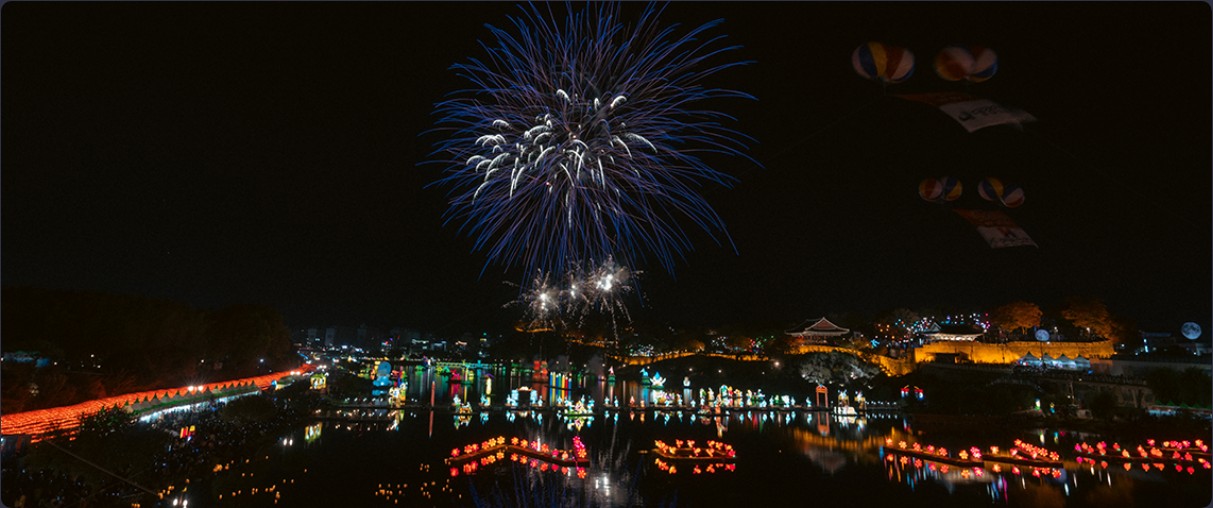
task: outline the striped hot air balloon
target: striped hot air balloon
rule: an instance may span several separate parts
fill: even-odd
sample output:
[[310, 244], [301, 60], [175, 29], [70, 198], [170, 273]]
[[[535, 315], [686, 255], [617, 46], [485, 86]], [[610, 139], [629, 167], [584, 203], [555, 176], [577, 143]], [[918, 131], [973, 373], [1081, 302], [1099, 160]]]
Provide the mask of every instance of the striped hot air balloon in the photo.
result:
[[1024, 201], [1024, 193], [1021, 187], [1012, 184], [1006, 186], [1000, 198], [1001, 203], [1008, 208], [1016, 208], [1022, 205]]
[[860, 76], [887, 84], [899, 83], [911, 77], [914, 71], [914, 56], [910, 51], [904, 48], [889, 46], [879, 42], [868, 42], [858, 47], [853, 51], [852, 58], [853, 68]]
[[990, 49], [980, 46], [950, 46], [942, 49], [936, 56], [934, 64], [937, 74], [943, 79], [950, 81], [959, 81], [963, 80], [975, 83], [984, 82], [993, 76], [998, 71], [998, 59], [996, 54]]
[[921, 198], [927, 201], [939, 203], [944, 203], [957, 200], [962, 194], [963, 190], [963, 186], [960, 181], [953, 177], [942, 177], [940, 178], [928, 178], [921, 181], [919, 185], [919, 194]]
[[1004, 187], [1002, 183], [998, 178], [992, 177], [987, 177], [978, 184], [978, 192], [981, 198], [987, 201], [993, 202], [1000, 201], [1004, 193]]
[[939, 201], [943, 194], [943, 188], [938, 178], [928, 178], [921, 181], [919, 187], [919, 194], [921, 198], [927, 201], [934, 202]]
[[953, 177], [943, 177], [939, 179], [942, 189], [942, 199], [950, 202], [959, 199], [963, 191], [963, 185], [959, 180]]

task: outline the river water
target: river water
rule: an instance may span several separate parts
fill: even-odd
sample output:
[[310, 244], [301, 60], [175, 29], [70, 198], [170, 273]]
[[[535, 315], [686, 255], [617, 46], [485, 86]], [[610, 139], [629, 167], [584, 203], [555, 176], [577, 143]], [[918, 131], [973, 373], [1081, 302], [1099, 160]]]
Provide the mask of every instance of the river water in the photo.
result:
[[[617, 384], [582, 380], [572, 382], [568, 392], [535, 387], [547, 399], [594, 397], [600, 406], [592, 418], [564, 418], [550, 412], [492, 410], [459, 416], [446, 409], [373, 412], [374, 418], [318, 420], [281, 436], [273, 445], [249, 452], [245, 461], [217, 465], [215, 476], [192, 485], [180, 498], [193, 505], [273, 506], [749, 506], [755, 503], [830, 506], [1134, 506], [1203, 507], [1209, 504], [1213, 487], [1209, 470], [1197, 467], [1192, 473], [1174, 463], [1121, 465], [1076, 464], [1072, 451], [1078, 442], [1113, 441], [1119, 437], [1086, 435], [1061, 429], [972, 429], [968, 431], [922, 432], [901, 416], [843, 417], [823, 412], [746, 411], [704, 417], [676, 411], [603, 411], [602, 397], [652, 399], [655, 391], [630, 381]], [[1067, 459], [1063, 468], [1038, 471], [1009, 467], [965, 468], [915, 460], [895, 454], [887, 439], [948, 447], [952, 449], [1010, 447], [1016, 438], [1058, 452]], [[573, 450], [575, 438], [584, 444], [589, 461], [583, 468], [564, 468], [536, 460], [513, 461], [509, 450], [490, 463], [449, 462], [453, 451], [496, 438], [538, 441], [554, 449]], [[498, 405], [510, 388], [530, 383], [526, 375], [475, 376], [457, 385], [430, 370], [410, 371], [408, 398], [428, 402], [432, 386], [436, 405], [448, 404], [455, 395], [477, 402], [487, 392]], [[678, 463], [674, 473], [651, 451], [655, 441], [693, 440], [701, 446], [712, 440], [732, 446], [736, 459], [727, 464]], [[1203, 436], [1157, 436], [1161, 439], [1199, 439]]]

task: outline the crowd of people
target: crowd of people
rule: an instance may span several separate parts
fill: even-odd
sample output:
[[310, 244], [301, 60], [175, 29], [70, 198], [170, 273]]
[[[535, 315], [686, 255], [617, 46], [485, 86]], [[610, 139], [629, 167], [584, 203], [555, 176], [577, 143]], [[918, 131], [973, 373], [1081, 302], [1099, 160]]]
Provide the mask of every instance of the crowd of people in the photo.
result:
[[1028, 365], [1021, 365], [1014, 368], [1013, 372], [1015, 376], [1050, 380], [1073, 381], [1118, 384], [1145, 385], [1145, 381], [1137, 377], [1096, 373], [1092, 371], [1068, 370]]
[[[81, 476], [48, 469], [28, 470], [24, 468], [10, 470], [6, 465], [3, 476], [4, 492], [4, 503], [15, 508], [29, 508], [45, 506], [91, 506], [88, 501], [97, 497], [90, 494], [89, 488]], [[113, 499], [113, 493], [106, 496]]]

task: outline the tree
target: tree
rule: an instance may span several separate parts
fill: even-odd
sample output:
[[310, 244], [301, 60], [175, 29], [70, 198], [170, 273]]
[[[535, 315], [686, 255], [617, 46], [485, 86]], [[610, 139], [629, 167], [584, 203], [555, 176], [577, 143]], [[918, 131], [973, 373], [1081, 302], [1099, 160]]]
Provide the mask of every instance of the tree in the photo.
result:
[[704, 341], [693, 338], [686, 337], [677, 339], [676, 344], [676, 349], [692, 352], [701, 352], [705, 347]]
[[241, 423], [265, 422], [271, 419], [276, 413], [274, 403], [268, 396], [259, 395], [236, 398], [225, 404], [219, 411], [221, 417], [225, 420]]
[[872, 322], [872, 334], [875, 338], [898, 341], [911, 339], [915, 333], [912, 327], [921, 319], [919, 314], [907, 308], [896, 308], [882, 314]]
[[864, 382], [880, 373], [880, 369], [850, 354], [831, 352], [809, 354], [799, 364], [799, 373], [802, 379], [814, 383], [837, 382], [841, 383]]
[[1113, 392], [1106, 390], [1100, 390], [1091, 397], [1088, 404], [1093, 416], [1103, 419], [1108, 419], [1115, 415], [1119, 402], [1116, 396]]
[[765, 349], [768, 354], [798, 354], [803, 346], [805, 346], [807, 341], [803, 337], [784, 335], [776, 337], [767, 343]]
[[1027, 329], [1040, 326], [1041, 320], [1043, 314], [1041, 310], [1036, 304], [1024, 301], [1015, 301], [996, 308], [990, 315], [991, 323], [1004, 331], [1017, 331], [1021, 333]]
[[727, 338], [725, 342], [726, 346], [734, 350], [738, 350], [748, 352], [750, 351], [753, 345], [753, 340], [749, 337], [737, 335], [734, 335]]
[[[0, 321], [0, 334], [4, 339], [4, 352], [24, 350], [57, 363], [30, 371], [5, 364], [3, 371], [3, 411], [26, 410], [73, 404], [89, 399], [154, 387], [172, 386], [199, 380], [214, 366], [227, 359], [232, 369], [220, 374], [235, 376], [255, 372], [264, 357], [266, 369], [297, 365], [297, 358], [290, 354], [289, 334], [280, 315], [269, 307], [235, 306], [208, 313], [185, 304], [142, 297], [86, 292], [5, 287], [0, 294], [4, 304], [4, 319]], [[89, 367], [84, 370], [71, 370], [82, 363]]]
[[1213, 395], [1213, 385], [1209, 374], [1201, 369], [1197, 368], [1190, 368], [1180, 371], [1168, 368], [1158, 368], [1147, 371], [1144, 377], [1147, 384], [1155, 396], [1155, 400], [1165, 404], [1176, 405], [1183, 404], [1207, 407]]
[[208, 353], [211, 357], [220, 359], [233, 363], [237, 370], [256, 367], [262, 358], [279, 359], [286, 356], [290, 349], [289, 332], [279, 314], [271, 308], [254, 305], [234, 305], [218, 310], [210, 315], [210, 321], [206, 333], [210, 349]]
[[116, 406], [103, 408], [95, 413], [81, 417], [79, 431], [83, 435], [103, 438], [114, 433], [123, 431], [135, 424], [135, 418], [127, 411]]
[[1084, 329], [1091, 335], [1108, 339], [1118, 342], [1126, 342], [1131, 338], [1133, 331], [1131, 325], [1112, 316], [1103, 302], [1097, 299], [1089, 298], [1071, 298], [1066, 308], [1062, 310], [1062, 316], [1078, 327]]

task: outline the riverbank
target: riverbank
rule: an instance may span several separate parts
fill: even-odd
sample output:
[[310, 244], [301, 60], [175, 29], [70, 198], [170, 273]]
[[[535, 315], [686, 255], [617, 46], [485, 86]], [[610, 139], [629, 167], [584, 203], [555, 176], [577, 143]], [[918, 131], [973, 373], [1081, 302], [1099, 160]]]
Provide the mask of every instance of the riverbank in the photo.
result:
[[[630, 366], [616, 369], [617, 380], [639, 381], [642, 369], [650, 375], [659, 373], [667, 379], [667, 389], [681, 389], [684, 376], [694, 387], [728, 385], [743, 389], [761, 389], [768, 394], [789, 394], [800, 400], [813, 395], [818, 383], [807, 380], [806, 375], [830, 376], [825, 383], [832, 404], [836, 404], [838, 391], [847, 390], [852, 397], [861, 390], [868, 400], [895, 401], [916, 426], [950, 430], [954, 428], [975, 429], [1007, 427], [1016, 429], [1065, 428], [1094, 433], [1114, 433], [1145, 438], [1175, 433], [1185, 435], [1209, 435], [1213, 427], [1207, 419], [1185, 415], [1157, 417], [1135, 408], [1111, 408], [1104, 417], [1084, 418], [1061, 414], [1063, 405], [1085, 401], [1067, 399], [1064, 393], [1054, 393], [1045, 389], [1050, 383], [1031, 383], [1032, 378], [1013, 377], [1007, 369], [925, 369], [903, 376], [887, 376], [876, 371], [851, 379], [854, 367], [845, 355], [831, 360], [822, 354], [775, 356], [764, 361], [736, 360], [713, 356], [687, 356], [665, 360], [642, 366]], [[923, 398], [901, 395], [902, 388], [923, 388]], [[1030, 409], [1039, 403], [1046, 411], [1054, 403], [1059, 414], [1047, 414]]]
[[[4, 488], [0, 501], [7, 506], [102, 506], [129, 507], [135, 504], [154, 506], [157, 501], [199, 488], [220, 466], [240, 460], [250, 452], [271, 445], [279, 433], [309, 421], [320, 400], [301, 383], [276, 393], [251, 396], [194, 410], [161, 414], [155, 421], [139, 423], [129, 414], [119, 411], [108, 415], [116, 418], [99, 425], [84, 425], [74, 439], [59, 437], [32, 444], [21, 454], [5, 458], [2, 471]], [[214, 497], [204, 492], [200, 499], [208, 500]]]

